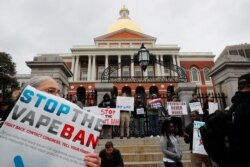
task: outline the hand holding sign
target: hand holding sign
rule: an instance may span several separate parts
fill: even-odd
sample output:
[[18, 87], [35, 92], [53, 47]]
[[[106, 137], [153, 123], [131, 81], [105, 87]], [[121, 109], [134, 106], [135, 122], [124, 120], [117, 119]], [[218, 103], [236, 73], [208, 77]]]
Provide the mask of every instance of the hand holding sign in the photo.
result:
[[[37, 90], [32, 87], [26, 87], [10, 114], [6, 121], [0, 130], [0, 140], [1, 146], [0, 153], [1, 155], [0, 166], [12, 166], [13, 162], [9, 162], [9, 161], [13, 155], [20, 155], [25, 158], [25, 165], [28, 166], [44, 167], [42, 166], [51, 167], [57, 166], [66, 167], [70, 166], [81, 167], [86, 166], [85, 162], [83, 161], [84, 155], [90, 152], [93, 152], [97, 144], [99, 134], [103, 124], [103, 117], [95, 113], [89, 112], [62, 98], [51, 95]], [[17, 156], [14, 160], [16, 167], [24, 167], [22, 158]]]

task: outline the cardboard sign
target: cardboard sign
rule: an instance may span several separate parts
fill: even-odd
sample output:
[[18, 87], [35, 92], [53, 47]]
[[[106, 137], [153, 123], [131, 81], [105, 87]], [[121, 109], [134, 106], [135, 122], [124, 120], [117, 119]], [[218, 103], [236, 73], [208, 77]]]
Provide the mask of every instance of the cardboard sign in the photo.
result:
[[54, 166], [67, 167], [71, 166], [78, 167], [84, 167], [86, 165], [83, 159], [85, 153], [94, 152], [98, 142], [98, 137], [103, 125], [103, 120], [102, 116], [94, 114], [78, 107], [78, 106], [62, 98], [58, 97], [39, 91], [32, 87], [26, 87], [0, 130], [0, 166], [3, 167], [13, 166], [18, 167], [56, 167]]
[[151, 107], [151, 108], [158, 109], [162, 107], [161, 99], [159, 98], [157, 99], [148, 100], [150, 101], [148, 102]]
[[175, 116], [178, 115], [187, 115], [187, 109], [186, 102], [167, 102], [167, 106], [169, 115]]
[[137, 107], [136, 112], [137, 115], [144, 114], [145, 114], [144, 108], [138, 108]]
[[120, 110], [113, 108], [98, 108], [100, 115], [102, 115], [104, 118], [104, 125], [120, 125]]
[[197, 111], [200, 113], [198, 114], [203, 114], [203, 109], [202, 111], [201, 103], [199, 102], [192, 102], [194, 103], [189, 103], [190, 110], [193, 111]]
[[133, 111], [134, 109], [134, 97], [127, 97], [121, 96], [117, 96], [116, 107], [116, 108], [120, 110]]
[[199, 128], [205, 124], [204, 122], [198, 121], [194, 121], [193, 125], [194, 124], [193, 128], [194, 126], [193, 133], [193, 145], [192, 152], [195, 153], [200, 154], [207, 155], [207, 154], [204, 148], [203, 141], [202, 141], [200, 132]]
[[209, 114], [211, 114], [215, 112], [217, 109], [218, 111], [218, 103], [210, 102], [208, 102], [209, 108]]

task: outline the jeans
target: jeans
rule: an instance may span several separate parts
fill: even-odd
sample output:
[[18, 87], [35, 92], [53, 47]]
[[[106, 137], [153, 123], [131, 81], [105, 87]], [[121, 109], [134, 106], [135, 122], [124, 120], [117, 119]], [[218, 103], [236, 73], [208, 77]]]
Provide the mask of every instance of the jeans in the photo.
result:
[[182, 162], [164, 162], [165, 167], [183, 167], [183, 166]]
[[158, 125], [159, 121], [159, 116], [157, 115], [149, 115], [148, 118], [149, 116], [150, 128], [150, 135], [154, 135], [153, 136], [159, 135], [159, 123]]
[[134, 118], [134, 122], [135, 130], [134, 128], [135, 133], [135, 136], [142, 136], [140, 137], [144, 136], [144, 118]]

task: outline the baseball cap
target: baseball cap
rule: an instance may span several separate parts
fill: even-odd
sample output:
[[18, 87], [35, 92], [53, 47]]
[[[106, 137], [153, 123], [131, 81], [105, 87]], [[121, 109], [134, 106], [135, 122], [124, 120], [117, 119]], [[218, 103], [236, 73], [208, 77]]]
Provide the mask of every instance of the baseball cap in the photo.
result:
[[152, 94], [152, 97], [157, 97], [157, 95], [156, 94]]
[[250, 73], [246, 74], [245, 74], [239, 77], [238, 82], [238, 88], [239, 90], [244, 88], [248, 86], [250, 87]]

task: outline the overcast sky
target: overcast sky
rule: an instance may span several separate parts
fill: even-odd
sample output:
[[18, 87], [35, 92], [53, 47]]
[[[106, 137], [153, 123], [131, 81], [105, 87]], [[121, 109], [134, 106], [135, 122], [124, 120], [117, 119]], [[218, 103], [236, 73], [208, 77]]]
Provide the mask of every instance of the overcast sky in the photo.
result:
[[250, 42], [250, 0], [0, 0], [0, 52], [6, 52], [10, 54], [17, 66], [17, 70], [18, 74], [30, 74], [30, 69], [26, 66], [25, 61], [32, 61], [33, 57], [40, 53], [70, 53], [70, 48], [74, 45], [94, 45], [94, 38], [105, 34], [109, 26], [118, 19], [120, 10], [124, 4], [130, 11], [130, 18], [140, 26], [144, 33], [157, 38], [156, 44], [176, 44], [181, 48], [181, 52], [211, 52], [217, 56], [221, 53], [225, 46]]

